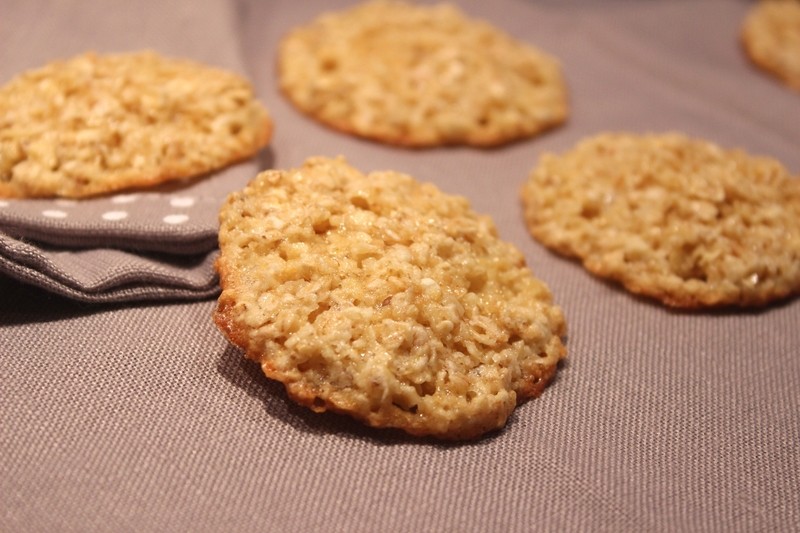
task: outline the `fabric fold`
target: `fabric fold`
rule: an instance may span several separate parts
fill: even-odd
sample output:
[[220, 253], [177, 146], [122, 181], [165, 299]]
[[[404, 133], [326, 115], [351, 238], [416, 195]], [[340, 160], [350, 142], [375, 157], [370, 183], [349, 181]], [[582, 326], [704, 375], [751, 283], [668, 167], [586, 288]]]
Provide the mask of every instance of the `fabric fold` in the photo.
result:
[[225, 169], [184, 186], [122, 193], [105, 197], [79, 200], [0, 199], [0, 272], [58, 294], [85, 302], [136, 301], [152, 299], [200, 299], [212, 297], [218, 292], [217, 279], [212, 263], [217, 251], [218, 210], [230, 192], [241, 187], [259, 171], [253, 159]]
[[215, 296], [219, 290], [214, 264], [217, 254], [217, 250], [191, 255], [180, 255], [159, 253], [141, 254], [110, 248], [94, 248], [79, 250], [64, 249], [38, 243], [23, 242], [0, 233], [0, 271], [17, 280], [38, 286], [53, 293], [87, 303], [99, 303], [152, 300], [204, 299]]

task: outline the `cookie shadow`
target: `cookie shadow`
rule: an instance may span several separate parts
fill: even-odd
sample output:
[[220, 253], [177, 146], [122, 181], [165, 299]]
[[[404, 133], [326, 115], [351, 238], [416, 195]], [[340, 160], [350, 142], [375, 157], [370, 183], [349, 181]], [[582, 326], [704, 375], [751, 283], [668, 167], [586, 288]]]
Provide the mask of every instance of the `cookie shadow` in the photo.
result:
[[257, 363], [246, 358], [241, 349], [229, 344], [219, 356], [217, 367], [219, 374], [229, 382], [260, 402], [269, 417], [300, 431], [319, 436], [335, 436], [347, 439], [370, 442], [374, 444], [387, 446], [396, 445], [424, 445], [444, 449], [481, 445], [491, 442], [514, 424], [513, 414], [503, 430], [492, 432], [477, 440], [460, 442], [444, 441], [432, 438], [411, 436], [400, 430], [392, 428], [371, 428], [350, 417], [332, 412], [317, 413], [292, 401], [281, 383], [266, 377]]
[[269, 145], [259, 151], [256, 156], [256, 160], [258, 167], [258, 172], [260, 172], [274, 168], [274, 163], [275, 159], [274, 152], [271, 146]]
[[145, 307], [160, 306], [187, 301], [181, 298], [132, 301], [84, 301], [68, 297], [46, 289], [0, 274], [0, 327], [27, 324], [41, 324], [93, 315], [102, 312], [112, 312], [119, 309], [129, 309], [133, 307]]

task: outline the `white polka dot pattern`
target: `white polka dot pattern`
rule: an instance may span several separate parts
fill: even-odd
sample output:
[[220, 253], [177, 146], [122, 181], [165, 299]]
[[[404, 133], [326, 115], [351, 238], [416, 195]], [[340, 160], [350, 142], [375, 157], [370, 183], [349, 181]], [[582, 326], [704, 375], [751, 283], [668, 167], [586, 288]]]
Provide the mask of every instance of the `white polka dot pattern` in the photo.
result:
[[102, 219], [109, 221], [117, 221], [122, 220], [128, 217], [128, 213], [125, 211], [110, 211], [102, 214]]
[[41, 212], [42, 216], [49, 218], [60, 219], [65, 218], [69, 215], [64, 211], [60, 210], [49, 209]]
[[115, 204], [125, 204], [134, 202], [138, 199], [138, 195], [134, 194], [119, 194], [121, 195], [116, 195], [111, 198], [110, 201]]
[[173, 225], [181, 224], [185, 223], [189, 219], [188, 215], [182, 214], [171, 214], [164, 217], [163, 220], [165, 223]]
[[84, 199], [16, 199], [0, 198], [0, 231], [13, 237], [41, 243], [72, 248], [95, 247], [188, 254], [216, 250], [219, 208], [230, 193], [241, 188], [259, 172], [259, 165], [254, 161], [246, 161], [212, 174], [203, 179], [161, 188], [128, 190], [106, 196]]
[[[52, 202], [52, 204], [67, 209], [45, 209], [41, 211], [41, 216], [48, 219], [66, 219], [70, 217], [75, 207], [81, 205], [78, 201], [66, 199], [59, 199]], [[196, 206], [197, 198], [190, 196], [170, 197], [168, 204], [172, 208], [190, 208]], [[131, 210], [108, 210], [99, 214], [99, 218], [106, 221], [121, 221], [129, 218]], [[190, 218], [188, 213], [171, 213], [166, 215], [161, 219], [164, 224], [171, 225], [185, 224]], [[138, 194], [122, 194], [111, 197], [109, 201], [114, 205], [134, 204], [142, 198]], [[12, 202], [5, 200], [0, 200], [0, 208], [12, 206]]]
[[170, 205], [174, 207], [190, 207], [194, 205], [196, 200], [192, 197], [175, 197], [170, 200]]

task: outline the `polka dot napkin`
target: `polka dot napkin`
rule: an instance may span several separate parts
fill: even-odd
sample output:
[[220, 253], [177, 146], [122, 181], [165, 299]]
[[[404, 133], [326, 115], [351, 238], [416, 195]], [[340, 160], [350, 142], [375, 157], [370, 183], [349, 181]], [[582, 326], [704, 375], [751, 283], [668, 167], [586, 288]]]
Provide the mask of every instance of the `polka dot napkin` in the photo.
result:
[[251, 160], [197, 179], [156, 189], [136, 191], [85, 200], [34, 200], [0, 199], [0, 272], [70, 298], [88, 302], [126, 301], [160, 299], [196, 299], [214, 296], [218, 290], [218, 281], [212, 264], [217, 252], [218, 211], [228, 193], [244, 186], [258, 171], [257, 161]]

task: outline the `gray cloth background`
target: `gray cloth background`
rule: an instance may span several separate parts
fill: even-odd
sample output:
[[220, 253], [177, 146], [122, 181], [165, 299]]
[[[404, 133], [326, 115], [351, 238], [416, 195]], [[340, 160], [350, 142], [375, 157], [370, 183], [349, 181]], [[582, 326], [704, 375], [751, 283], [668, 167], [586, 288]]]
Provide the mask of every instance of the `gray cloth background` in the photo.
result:
[[275, 118], [276, 132], [268, 164], [283, 168], [296, 165], [310, 155], [345, 155], [360, 169], [397, 169], [469, 198], [477, 210], [494, 216], [502, 236], [522, 249], [535, 273], [550, 285], [569, 322], [568, 360], [544, 395], [518, 408], [505, 430], [473, 443], [451, 445], [415, 440], [396, 432], [371, 430], [336, 414], [317, 415], [288, 401], [283, 390], [227, 343], [211, 322], [214, 299], [182, 303], [89, 304], [62, 297], [4, 275], [0, 282], [0, 531], [318, 531], [322, 532], [601, 531], [800, 531], [800, 299], [756, 311], [676, 312], [631, 295], [586, 273], [579, 265], [551, 254], [526, 234], [518, 198], [519, 187], [542, 152], [566, 150], [583, 137], [605, 130], [654, 131], [677, 130], [780, 159], [795, 173], [800, 172], [800, 96], [749, 65], [738, 44], [738, 28], [750, 2], [732, 0], [462, 1], [463, 8], [561, 57], [571, 90], [572, 112], [568, 125], [539, 138], [494, 150], [453, 149], [409, 151], [369, 143], [327, 130], [294, 111], [275, 89], [275, 45], [285, 29], [341, 2], [96, 2], [75, 2], [5, 2], [0, 9], [0, 64], [6, 73], [89, 48], [148, 47], [223, 64], [240, 61]]

